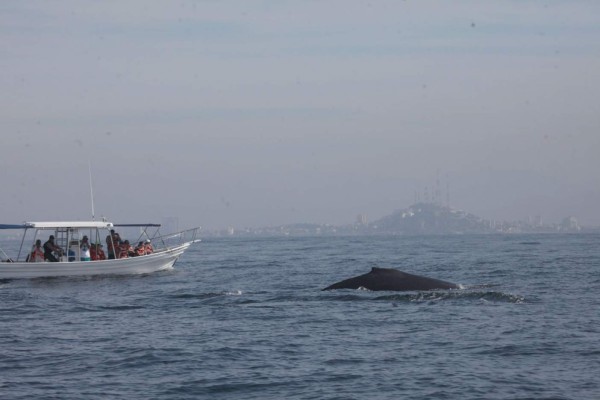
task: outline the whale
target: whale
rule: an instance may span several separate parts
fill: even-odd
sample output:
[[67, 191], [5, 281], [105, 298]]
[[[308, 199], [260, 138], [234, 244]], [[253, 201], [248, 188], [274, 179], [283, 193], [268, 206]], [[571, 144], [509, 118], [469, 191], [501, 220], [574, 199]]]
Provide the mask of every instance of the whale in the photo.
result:
[[357, 289], [362, 288], [373, 291], [421, 291], [439, 289], [457, 289], [461, 286], [450, 282], [407, 273], [396, 269], [373, 267], [369, 273], [343, 280], [333, 284], [322, 290], [347, 289]]

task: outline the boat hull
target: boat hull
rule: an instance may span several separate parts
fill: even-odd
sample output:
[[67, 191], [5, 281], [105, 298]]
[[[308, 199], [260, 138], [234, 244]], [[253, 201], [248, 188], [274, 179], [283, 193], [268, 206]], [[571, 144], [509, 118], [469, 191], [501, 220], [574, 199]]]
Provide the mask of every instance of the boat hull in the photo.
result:
[[26, 262], [0, 263], [0, 279], [14, 279], [71, 276], [116, 275], [145, 274], [171, 268], [177, 260], [194, 241], [190, 241], [149, 255], [111, 260], [94, 261], [54, 262], [32, 263]]

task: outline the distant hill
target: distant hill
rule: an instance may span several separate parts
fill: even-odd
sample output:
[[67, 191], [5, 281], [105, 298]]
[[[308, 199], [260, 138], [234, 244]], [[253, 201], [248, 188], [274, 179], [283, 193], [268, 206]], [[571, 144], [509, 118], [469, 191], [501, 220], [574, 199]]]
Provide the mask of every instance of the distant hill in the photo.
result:
[[402, 210], [398, 210], [391, 214], [369, 224], [370, 230], [385, 233], [392, 233], [413, 235], [416, 234], [441, 234], [464, 233], [483, 233], [492, 231], [490, 222], [469, 213], [430, 203], [418, 203]]

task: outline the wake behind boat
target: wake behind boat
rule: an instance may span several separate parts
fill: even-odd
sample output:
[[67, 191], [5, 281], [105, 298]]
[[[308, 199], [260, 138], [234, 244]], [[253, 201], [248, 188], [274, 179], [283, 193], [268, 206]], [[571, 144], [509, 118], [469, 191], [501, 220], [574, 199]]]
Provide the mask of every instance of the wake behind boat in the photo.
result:
[[[160, 224], [115, 224], [105, 221], [66, 221], [64, 222], [30, 222], [14, 225], [0, 225], [0, 229], [24, 230], [17, 257], [11, 258], [1, 249], [2, 261], [0, 265], [0, 279], [31, 278], [66, 276], [143, 274], [171, 268], [190, 245], [201, 240], [195, 238], [200, 227], [162, 236], [159, 233]], [[132, 243], [138, 243], [139, 248], [124, 246], [113, 231], [120, 227], [126, 229], [132, 228], [139, 229], [139, 237]], [[52, 237], [40, 248], [44, 233]], [[29, 232], [34, 231], [32, 242]], [[103, 248], [106, 241], [107, 253]]]

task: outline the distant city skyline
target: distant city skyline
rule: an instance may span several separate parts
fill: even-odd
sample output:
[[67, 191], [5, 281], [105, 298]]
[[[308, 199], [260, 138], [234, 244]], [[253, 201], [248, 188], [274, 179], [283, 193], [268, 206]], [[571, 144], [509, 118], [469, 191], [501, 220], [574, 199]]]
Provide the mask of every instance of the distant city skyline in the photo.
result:
[[259, 235], [305, 235], [324, 234], [328, 235], [367, 234], [447, 234], [470, 233], [561, 233], [600, 232], [600, 226], [582, 224], [573, 216], [565, 216], [559, 222], [548, 223], [539, 215], [528, 217], [524, 220], [495, 220], [472, 214], [465, 210], [456, 209], [432, 202], [419, 202], [402, 209], [398, 209], [373, 221], [369, 221], [367, 216], [363, 214], [356, 215], [355, 221], [339, 225], [324, 223], [299, 222], [288, 224], [264, 226], [235, 226], [231, 225], [225, 228], [208, 230], [204, 232], [210, 236]]

